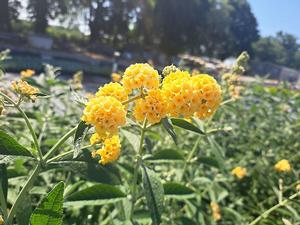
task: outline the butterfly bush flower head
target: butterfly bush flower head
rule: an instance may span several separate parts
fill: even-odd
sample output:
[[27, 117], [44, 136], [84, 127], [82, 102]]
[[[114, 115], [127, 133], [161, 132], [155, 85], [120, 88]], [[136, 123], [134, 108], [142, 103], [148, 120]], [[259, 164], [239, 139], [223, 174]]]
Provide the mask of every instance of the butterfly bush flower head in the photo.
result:
[[122, 82], [124, 86], [127, 90], [131, 91], [134, 89], [138, 89], [142, 88], [151, 89], [158, 88], [160, 83], [160, 75], [159, 75], [157, 70], [156, 70], [148, 64], [146, 63], [138, 63], [130, 66], [125, 70], [124, 75], [122, 79]]
[[121, 84], [113, 82], [106, 84], [102, 87], [101, 86], [96, 94], [97, 97], [102, 96], [109, 96], [113, 97], [122, 102], [122, 101], [126, 101], [128, 98], [128, 94], [126, 90]]
[[39, 89], [34, 87], [30, 85], [25, 81], [21, 80], [17, 80], [19, 81], [13, 81], [11, 85], [11, 87], [14, 91], [22, 96], [32, 100], [33, 102], [36, 98], [36, 96], [39, 92]]
[[275, 164], [275, 170], [279, 172], [290, 172], [292, 168], [288, 160], [284, 159], [282, 160], [281, 160]]
[[32, 77], [35, 73], [35, 71], [31, 69], [27, 69], [20, 72], [20, 74], [22, 79], [27, 78], [28, 78]]
[[214, 221], [218, 221], [221, 220], [221, 214], [219, 205], [215, 202], [211, 202], [210, 205], [212, 213], [212, 214]]
[[240, 179], [244, 178], [247, 174], [247, 169], [239, 166], [237, 167], [236, 167], [231, 171], [232, 175], [236, 176], [239, 180]]

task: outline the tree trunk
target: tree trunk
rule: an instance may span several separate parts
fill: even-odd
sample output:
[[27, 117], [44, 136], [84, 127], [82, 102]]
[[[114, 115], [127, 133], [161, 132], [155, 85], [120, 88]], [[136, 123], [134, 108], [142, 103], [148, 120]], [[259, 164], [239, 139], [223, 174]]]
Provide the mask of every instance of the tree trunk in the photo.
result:
[[9, 31], [11, 30], [11, 26], [10, 19], [11, 19], [9, 13], [9, 4], [8, 0], [0, 0], [0, 31], [5, 32]]
[[48, 26], [48, 11], [49, 7], [48, 2], [47, 0], [36, 0], [34, 5], [35, 19], [34, 25], [34, 29], [36, 33], [45, 34]]

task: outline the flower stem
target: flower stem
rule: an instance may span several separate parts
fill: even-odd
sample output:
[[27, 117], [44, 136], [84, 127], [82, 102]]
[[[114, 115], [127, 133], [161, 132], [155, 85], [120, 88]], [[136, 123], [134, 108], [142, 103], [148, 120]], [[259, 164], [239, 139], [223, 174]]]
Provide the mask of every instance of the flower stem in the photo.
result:
[[288, 198], [280, 202], [264, 212], [254, 220], [250, 223], [247, 225], [254, 225], [258, 223], [261, 219], [267, 218], [270, 213], [281, 207], [286, 205], [288, 202], [292, 200], [298, 196], [299, 196], [300, 192], [298, 192], [292, 195]]
[[77, 128], [77, 126], [73, 128], [60, 139], [59, 140], [46, 154], [43, 159], [45, 160], [43, 161], [47, 161], [52, 154], [61, 147], [61, 145], [65, 143], [66, 140], [74, 134]]
[[134, 101], [143, 97], [145, 95], [142, 93], [140, 94], [135, 96], [127, 100], [122, 102], [123, 105], [129, 104], [129, 103]]
[[[74, 153], [75, 150], [73, 148], [72, 150], [65, 152], [62, 153], [48, 160], [47, 163], [50, 163], [59, 159], [70, 154]], [[88, 145], [86, 146], [82, 146], [84, 147], [80, 148], [82, 150], [90, 147], [93, 145]]]
[[39, 144], [38, 139], [30, 122], [27, 116], [24, 111], [20, 108], [19, 103], [15, 103], [10, 97], [1, 92], [0, 91], [0, 96], [4, 97], [4, 99], [14, 105], [14, 106], [21, 114], [30, 132], [33, 139], [34, 144], [35, 148], [35, 149], [38, 153], [39, 157], [42, 163], [43, 161], [43, 157]]
[[200, 136], [199, 136], [194, 145], [192, 149], [192, 150], [188, 156], [188, 157], [185, 161], [181, 176], [179, 180], [181, 181], [182, 180], [187, 169], [187, 166], [188, 164], [191, 160], [196, 151], [201, 138]]
[[137, 198], [136, 194], [137, 190], [137, 184], [139, 167], [140, 167], [142, 161], [142, 157], [143, 143], [145, 135], [147, 125], [147, 121], [148, 120], [144, 119], [143, 125], [141, 129], [141, 133], [139, 149], [137, 154], [136, 157], [136, 164], [134, 170], [133, 181], [132, 198], [131, 204], [130, 219], [132, 220], [134, 208], [135, 203]]
[[41, 164], [39, 163], [35, 168], [34, 170], [28, 179], [24, 186], [21, 190], [21, 191], [17, 197], [17, 198], [11, 209], [6, 222], [5, 225], [11, 225], [13, 220], [13, 218], [17, 209], [19, 205], [23, 199], [24, 195], [26, 195], [28, 191], [29, 191], [32, 186], [32, 185], [39, 173], [41, 169]]

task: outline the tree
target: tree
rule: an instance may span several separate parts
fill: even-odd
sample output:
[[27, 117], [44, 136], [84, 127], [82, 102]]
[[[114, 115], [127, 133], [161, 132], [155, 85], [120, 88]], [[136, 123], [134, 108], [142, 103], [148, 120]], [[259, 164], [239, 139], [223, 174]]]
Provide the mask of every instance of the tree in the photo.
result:
[[11, 31], [12, 27], [11, 28], [11, 23], [12, 21], [17, 19], [19, 12], [18, 14], [18, 10], [20, 7], [20, 2], [16, 0], [1, 0], [0, 3], [0, 31], [4, 32]]

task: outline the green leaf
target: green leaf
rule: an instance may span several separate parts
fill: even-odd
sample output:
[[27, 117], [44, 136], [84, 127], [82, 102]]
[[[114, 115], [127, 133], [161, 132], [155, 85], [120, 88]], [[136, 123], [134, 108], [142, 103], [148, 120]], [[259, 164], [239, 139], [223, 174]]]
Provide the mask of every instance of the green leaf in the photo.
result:
[[73, 193], [69, 195], [66, 199], [64, 206], [75, 206], [96, 205], [101, 205], [105, 204], [112, 203], [122, 200], [122, 199], [127, 196], [120, 190], [116, 187], [111, 185], [105, 184], [97, 184], [82, 190]]
[[163, 185], [165, 196], [177, 198], [190, 198], [195, 196], [194, 193], [195, 193], [191, 188], [187, 187], [186, 186], [179, 183], [171, 182], [170, 182], [163, 184]]
[[198, 160], [198, 162], [205, 164], [212, 167], [218, 168], [220, 167], [218, 161], [215, 159], [211, 157], [199, 157]]
[[205, 132], [199, 129], [199, 128], [185, 120], [184, 119], [172, 118], [171, 121], [173, 125], [190, 131], [203, 135], [205, 135]]
[[140, 139], [139, 136], [133, 133], [126, 130], [122, 130], [124, 129], [121, 130], [123, 134], [131, 145], [132, 145], [133, 148], [137, 153], [139, 150]]
[[151, 157], [147, 158], [147, 160], [157, 160], [161, 161], [170, 160], [184, 160], [184, 158], [182, 154], [178, 151], [173, 149], [163, 149], [165, 150], [161, 150], [155, 151]]
[[19, 205], [16, 212], [16, 216], [17, 224], [20, 225], [28, 225], [29, 223], [30, 217], [32, 212], [31, 197], [27, 191], [22, 200], [22, 204]]
[[152, 221], [154, 225], [159, 225], [161, 222], [161, 215], [163, 211], [164, 191], [163, 186], [161, 182], [159, 177], [151, 170], [143, 166], [143, 171], [142, 175], [143, 179], [143, 185], [147, 202], [148, 207], [150, 210]]
[[198, 224], [191, 219], [187, 217], [182, 217], [179, 219], [182, 225], [196, 225]]
[[50, 163], [49, 167], [50, 169], [54, 168], [61, 168], [65, 170], [70, 170], [81, 177], [89, 180], [92, 181], [110, 184], [120, 184], [120, 180], [117, 173], [116, 169], [113, 165], [103, 166], [95, 162], [70, 161], [60, 161], [62, 162], [58, 162]]
[[225, 161], [224, 163], [225, 157], [224, 152], [221, 146], [216, 142], [212, 136], [207, 136], [207, 139], [209, 143], [212, 148], [212, 152], [215, 157], [216, 161], [217, 161], [220, 168], [220, 169], [224, 169], [225, 167]]
[[63, 207], [63, 202], [64, 184], [65, 183], [61, 182], [56, 185], [42, 201], [39, 205], [34, 211], [30, 218], [30, 224], [33, 225], [60, 225], [62, 224], [63, 210], [62, 205]]
[[2, 214], [4, 214], [3, 212], [6, 212], [7, 210], [7, 199], [8, 187], [8, 183], [7, 170], [6, 165], [2, 164], [0, 164], [0, 212], [2, 211]]
[[162, 121], [163, 126], [172, 138], [176, 145], [178, 144], [177, 142], [177, 138], [176, 134], [172, 125], [167, 118], [164, 118], [160, 121]]
[[9, 135], [5, 133], [6, 132], [0, 130], [0, 155], [5, 156], [22, 156], [33, 157], [31, 153], [26, 148], [21, 145], [13, 138]]
[[81, 148], [81, 143], [84, 138], [87, 131], [90, 126], [88, 125], [83, 121], [81, 121], [77, 126], [77, 128], [75, 132], [74, 141], [74, 150], [73, 158], [78, 158], [76, 157], [80, 154]]

